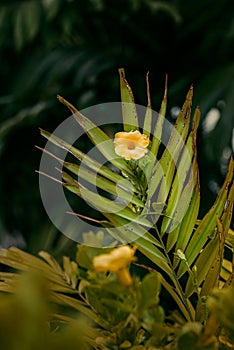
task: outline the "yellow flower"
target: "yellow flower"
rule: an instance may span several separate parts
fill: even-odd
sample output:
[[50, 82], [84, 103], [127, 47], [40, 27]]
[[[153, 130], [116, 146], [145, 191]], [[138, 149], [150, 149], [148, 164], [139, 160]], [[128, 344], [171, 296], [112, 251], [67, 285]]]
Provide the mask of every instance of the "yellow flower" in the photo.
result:
[[142, 134], [137, 130], [133, 131], [127, 132], [119, 132], [115, 134], [114, 145], [115, 143], [115, 150], [116, 154], [126, 159], [126, 160], [135, 159], [139, 159], [143, 157], [148, 151], [147, 146], [148, 148], [149, 142], [149, 138], [146, 134]]
[[132, 282], [132, 279], [130, 274], [128, 268], [129, 263], [135, 260], [134, 253], [135, 255], [135, 249], [128, 246], [122, 246], [117, 248], [116, 248], [109, 253], [96, 256], [93, 260], [93, 265], [94, 269], [98, 272], [112, 272], [116, 273], [121, 283], [125, 286], [130, 286]]

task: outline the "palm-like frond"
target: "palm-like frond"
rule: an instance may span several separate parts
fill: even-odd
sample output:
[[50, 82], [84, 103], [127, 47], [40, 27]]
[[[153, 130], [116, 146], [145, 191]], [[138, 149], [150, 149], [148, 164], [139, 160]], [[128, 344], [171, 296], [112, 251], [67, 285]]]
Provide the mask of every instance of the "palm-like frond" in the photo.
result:
[[[13, 247], [9, 249], [2, 249], [0, 257], [0, 263], [8, 266], [16, 270], [14, 273], [4, 272], [0, 273], [0, 292], [14, 293], [17, 289], [17, 282], [20, 276], [17, 271], [28, 272], [36, 271], [48, 281], [49, 295], [49, 300], [53, 303], [67, 308], [71, 308], [79, 314], [84, 315], [101, 326], [104, 325], [102, 321], [95, 312], [94, 312], [88, 307], [88, 303], [83, 301], [77, 288], [78, 284], [78, 268], [77, 264], [66, 257], [64, 257], [63, 270], [54, 258], [44, 251], [39, 252], [39, 254], [43, 259], [37, 257]], [[51, 321], [60, 320], [72, 320], [68, 313], [67, 316], [64, 312], [51, 315]]]
[[[59, 96], [59, 100], [68, 107], [74, 115], [75, 119], [105, 159], [116, 168], [117, 172], [91, 158], [75, 147], [57, 136], [41, 129], [41, 134], [52, 143], [60, 148], [64, 149], [77, 159], [80, 164], [64, 161], [46, 150], [47, 154], [56, 159], [63, 168], [61, 169], [62, 183], [65, 188], [86, 200], [105, 216], [108, 223], [105, 227], [106, 231], [121, 243], [134, 241], [141, 252], [155, 264], [155, 268], [162, 274], [162, 284], [176, 301], [182, 313], [187, 320], [192, 320], [200, 314], [199, 305], [196, 311], [189, 297], [194, 293], [198, 293], [198, 298], [209, 295], [213, 287], [219, 284], [222, 267], [224, 247], [231, 220], [234, 197], [233, 174], [234, 161], [231, 159], [225, 182], [214, 205], [198, 224], [198, 217], [200, 198], [199, 178], [197, 160], [196, 137], [200, 116], [200, 110], [196, 109], [193, 116], [193, 125], [190, 130], [193, 89], [192, 86], [187, 95], [186, 100], [165, 145], [163, 139], [163, 133], [166, 126], [167, 83], [165, 89], [164, 96], [157, 121], [153, 120], [148, 81], [147, 77], [147, 88], [148, 104], [142, 129], [151, 137], [150, 152], [138, 161], [128, 161], [115, 155], [113, 142], [104, 131], [92, 122], [67, 101]], [[124, 70], [120, 69], [120, 83], [122, 103], [123, 130], [127, 131], [138, 129], [139, 125], [137, 112], [132, 91], [125, 77]], [[55, 266], [57, 275], [56, 280], [52, 280], [50, 265], [49, 274], [54, 300], [69, 304], [81, 311], [87, 308], [82, 301], [58, 294], [58, 290], [63, 293], [75, 293], [69, 284], [75, 285], [74, 272], [67, 285], [65, 273]], [[109, 196], [98, 194], [80, 184], [73, 176], [78, 174], [90, 183], [104, 190]], [[26, 265], [14, 262], [14, 249], [4, 254], [10, 254], [7, 260], [2, 256], [1, 261], [24, 270]], [[117, 202], [110, 199], [113, 194], [122, 201]], [[163, 212], [157, 212], [157, 205], [165, 207]], [[181, 278], [184, 274], [188, 274], [187, 283]], [[129, 203], [129, 196], [130, 191], [133, 196]], [[49, 263], [53, 265], [49, 257]], [[25, 255], [26, 260], [30, 257]]]
[[[86, 158], [86, 164], [91, 170], [83, 169], [84, 177], [89, 179], [93, 170], [97, 171], [98, 177], [95, 184], [100, 188], [104, 187], [109, 194], [113, 195], [118, 176], [126, 185], [120, 195], [121, 200], [127, 202], [127, 195], [129, 188], [133, 187], [134, 195], [130, 206], [122, 207], [109, 199], [94, 193], [87, 189], [81, 193], [84, 198], [106, 216], [113, 228], [107, 228], [108, 232], [116, 237], [122, 242], [134, 240], [138, 244], [138, 249], [153, 262], [165, 278], [164, 284], [174, 298], [179, 302], [181, 310], [187, 319], [194, 319], [194, 311], [188, 298], [203, 284], [202, 293], [208, 292], [217, 284], [222, 264], [222, 258], [226, 233], [229, 229], [233, 202], [233, 160], [231, 160], [225, 182], [214, 205], [197, 226], [200, 197], [199, 178], [197, 160], [196, 135], [200, 117], [200, 110], [196, 109], [193, 118], [193, 126], [190, 131], [190, 125], [193, 89], [189, 90], [187, 97], [170, 135], [169, 139], [161, 156], [159, 154], [165, 118], [167, 100], [166, 93], [166, 87], [159, 117], [155, 125], [151, 143], [151, 150], [154, 158], [147, 159], [143, 165], [147, 174], [147, 179], [131, 175], [133, 172], [132, 163], [116, 157], [114, 153], [113, 143], [103, 131], [84, 116], [68, 102], [59, 96], [59, 100], [69, 108], [76, 120], [88, 135], [93, 143], [107, 160], [111, 162], [122, 174], [117, 174], [109, 169], [100, 167], [94, 159]], [[126, 131], [138, 129], [138, 118], [132, 91], [125, 77], [124, 70], [120, 69], [120, 85], [122, 102], [123, 128]], [[67, 171], [76, 174], [80, 166], [65, 162], [62, 176], [65, 187], [80, 196], [82, 188]], [[79, 159], [84, 158], [79, 150], [45, 131], [41, 131], [42, 135], [58, 146], [64, 148]], [[149, 135], [153, 127], [148, 81], [147, 79], [148, 106], [145, 115], [144, 126]], [[158, 215], [153, 213], [158, 202], [165, 205], [161, 223], [158, 227], [154, 225], [154, 220]], [[209, 280], [209, 268], [215, 269], [216, 275], [208, 289], [205, 280]], [[189, 273], [189, 277], [185, 287], [179, 280], [185, 272]], [[139, 184], [147, 180], [146, 188], [147, 195], [141, 193]], [[107, 214], [108, 209], [114, 210], [119, 209], [118, 214]], [[183, 252], [185, 258], [181, 260], [177, 254], [179, 250]], [[137, 206], [139, 208], [137, 213], [132, 209]], [[193, 267], [197, 272], [191, 272]], [[127, 175], [131, 179], [126, 181]], [[139, 160], [139, 166], [143, 160]], [[166, 277], [170, 279], [169, 284]]]

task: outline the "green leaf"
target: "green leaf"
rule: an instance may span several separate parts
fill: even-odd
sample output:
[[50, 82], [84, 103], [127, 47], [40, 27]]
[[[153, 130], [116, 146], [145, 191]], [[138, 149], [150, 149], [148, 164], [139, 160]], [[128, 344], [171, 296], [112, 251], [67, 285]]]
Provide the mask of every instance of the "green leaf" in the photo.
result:
[[147, 95], [147, 101], [148, 99], [147, 106], [144, 120], [143, 133], [146, 135], [150, 137], [151, 136], [152, 120], [152, 110], [150, 94], [149, 79], [149, 71], [146, 76]]
[[[223, 259], [220, 274], [220, 276], [224, 282], [222, 283], [227, 287], [231, 285], [232, 285], [234, 278], [234, 261], [233, 261], [232, 262], [226, 259]], [[232, 261], [233, 259], [233, 257], [232, 256]]]
[[234, 180], [233, 182], [230, 189], [227, 200], [225, 204], [224, 211], [221, 218], [221, 222], [226, 233], [227, 235], [229, 232], [230, 224], [231, 224], [233, 217], [234, 198]]
[[46, 261], [56, 272], [57, 273], [61, 275], [63, 275], [63, 271], [61, 267], [55, 259], [48, 253], [44, 251], [41, 251], [37, 254]]
[[234, 231], [230, 229], [229, 229], [226, 236], [225, 243], [228, 247], [232, 249], [233, 247], [234, 249]]
[[[191, 239], [187, 247], [185, 253], [188, 262], [190, 266], [198, 256], [201, 250], [204, 246], [209, 238], [214, 234], [215, 228], [217, 224], [217, 220], [222, 217], [221, 216], [225, 208], [226, 202], [230, 188], [231, 182], [233, 187], [234, 186], [232, 182], [233, 178], [234, 160], [232, 158], [230, 161], [228, 170], [225, 181], [213, 206], [212, 207], [202, 220], [199, 225]], [[182, 276], [186, 270], [185, 264], [180, 264], [178, 272], [178, 277]]]
[[159, 295], [161, 288], [161, 284], [160, 280], [161, 280], [159, 273], [153, 272], [148, 274], [143, 278], [141, 285], [141, 289], [139, 306], [139, 310], [140, 314], [143, 314], [145, 310], [146, 310], [152, 306], [157, 305], [159, 302]]
[[122, 106], [122, 114], [124, 127], [124, 131], [128, 132], [132, 130], [137, 130], [138, 128], [138, 118], [136, 108], [132, 91], [125, 77], [125, 72], [123, 68], [119, 68], [120, 83], [120, 87]]
[[[100, 230], [95, 233], [92, 231], [87, 232], [82, 234], [83, 238], [83, 244], [86, 246], [96, 247], [103, 248], [105, 244], [104, 241], [104, 239], [105, 235], [103, 230]], [[117, 244], [117, 242], [113, 242], [110, 246], [111, 247], [115, 247]]]
[[93, 269], [93, 258], [98, 255], [102, 254], [106, 254], [110, 252], [112, 248], [105, 248], [89, 246], [79, 244], [77, 247], [76, 260], [79, 266], [86, 269], [91, 270]]
[[[112, 181], [115, 183], [120, 182], [124, 182], [126, 188], [128, 188], [131, 192], [132, 188], [132, 187], [131, 183], [126, 181], [126, 178], [115, 172], [106, 166], [104, 166], [99, 163], [78, 149], [53, 134], [50, 133], [44, 130], [40, 129], [41, 134], [52, 143], [56, 145], [61, 148], [66, 150], [85, 165], [87, 165], [89, 168], [103, 176]], [[56, 156], [55, 156], [50, 153], [50, 155], [56, 158]]]
[[156, 122], [155, 127], [153, 134], [153, 137], [151, 147], [151, 151], [155, 157], [156, 159], [158, 151], [160, 143], [161, 143], [161, 139], [166, 112], [167, 102], [167, 81], [168, 83], [167, 76], [166, 77], [165, 84], [164, 95], [158, 117]]
[[78, 282], [78, 267], [76, 262], [72, 261], [71, 261], [69, 257], [64, 256], [63, 259], [63, 265], [64, 271], [66, 278], [67, 282], [72, 286], [75, 290]]
[[81, 312], [83, 315], [87, 316], [90, 320], [103, 327], [108, 327], [108, 323], [105, 322], [105, 320], [97, 316], [97, 314], [87, 307], [87, 305], [83, 302], [77, 299], [71, 297], [64, 294], [56, 293], [51, 293], [50, 296], [51, 301], [64, 306], [70, 307], [77, 311]]
[[[126, 202], [126, 204], [131, 203], [143, 208], [144, 204], [133, 192], [133, 185], [130, 192], [129, 188], [131, 184], [128, 180], [123, 178], [116, 184], [109, 180], [104, 177], [97, 174], [84, 167], [77, 164], [64, 161], [58, 157], [57, 157], [48, 151], [44, 150], [46, 153], [56, 159], [65, 168], [72, 172], [75, 175], [85, 180], [96, 187], [102, 189], [120, 199]], [[63, 179], [66, 176], [67, 185], [73, 185], [78, 186], [77, 180], [73, 180], [64, 170], [63, 173]]]
[[221, 220], [218, 220], [217, 225], [218, 244], [218, 248], [216, 256], [213, 263], [209, 269], [203, 284], [202, 287], [200, 294], [202, 296], [208, 296], [215, 287], [218, 287], [219, 279], [223, 262], [224, 251], [225, 237], [226, 233], [225, 232], [224, 226]]
[[190, 88], [186, 100], [173, 128], [168, 143], [160, 161], [156, 165], [155, 170], [155, 174], [160, 166], [161, 166], [163, 170], [165, 183], [160, 188], [158, 198], [159, 201], [165, 202], [171, 188], [174, 175], [176, 168], [176, 164], [179, 158], [184, 147], [185, 142], [188, 134], [190, 122], [191, 107], [193, 90], [194, 89]]
[[153, 225], [149, 221], [139, 215], [135, 213], [124, 204], [120, 202], [116, 202], [91, 191], [84, 187], [80, 187], [78, 183], [76, 184], [74, 179], [66, 173], [62, 171], [62, 176], [67, 183], [63, 185], [72, 192], [76, 194], [92, 205], [103, 214], [107, 213], [111, 213], [116, 214], [119, 216], [135, 223], [138, 223], [145, 226], [150, 228]]
[[222, 260], [219, 254], [218, 254], [215, 259], [210, 268], [205, 278], [200, 294], [200, 296], [206, 296], [210, 295], [211, 291], [216, 287], [218, 287], [219, 278], [222, 262]]
[[93, 144], [97, 147], [103, 156], [115, 166], [119, 169], [127, 173], [130, 171], [125, 160], [117, 156], [114, 149], [114, 144], [107, 134], [87, 118], [81, 113], [72, 105], [62, 97], [58, 95], [58, 100], [70, 109], [75, 119], [78, 123], [83, 129], [91, 140]]
[[[191, 193], [198, 180], [197, 177], [197, 171], [196, 146], [196, 133], [200, 118], [200, 112], [197, 108], [194, 115], [194, 122], [193, 128], [188, 138], [186, 143], [183, 148], [182, 154], [180, 158], [174, 180], [171, 187], [170, 194], [165, 213], [167, 213], [163, 221], [161, 231], [163, 233], [168, 231], [169, 226], [174, 226], [173, 223], [174, 221], [176, 226], [179, 225], [175, 222], [181, 222], [185, 213], [188, 203], [191, 199]], [[172, 220], [168, 219], [172, 216]], [[169, 233], [172, 229], [170, 227]]]
[[[182, 221], [180, 226], [179, 227], [179, 233], [177, 234], [177, 238], [176, 245], [174, 251], [177, 251], [179, 248], [181, 251], [185, 251], [185, 249], [190, 239], [193, 232], [197, 217], [199, 210], [200, 196], [200, 192], [199, 187], [197, 184], [193, 192], [189, 206], [187, 212]], [[173, 265], [175, 269], [178, 264], [179, 260], [175, 255]]]
[[[172, 297], [175, 301], [185, 318], [187, 320], [194, 320], [195, 318], [195, 311], [189, 299], [186, 299], [187, 308], [186, 309], [185, 304], [179, 295], [177, 290], [167, 282], [165, 278], [162, 277], [161, 282], [162, 285], [166, 290]], [[189, 308], [189, 313], [188, 311]]]
[[[129, 242], [137, 242], [137, 240], [142, 239], [146, 242], [148, 242], [151, 244], [155, 245], [157, 247], [162, 248], [162, 246], [160, 242], [142, 226], [138, 224], [125, 219], [119, 216], [112, 214], [104, 213], [105, 217], [109, 220], [113, 227], [109, 228], [105, 228], [111, 235], [117, 239], [122, 243], [125, 244]], [[159, 249], [157, 252], [161, 257], [164, 260], [164, 256]]]
[[158, 201], [162, 202], [166, 202], [167, 197], [171, 188], [172, 183], [174, 175], [176, 168], [176, 163], [178, 160], [187, 138], [189, 128], [193, 88], [191, 87], [189, 91], [185, 102], [181, 111], [171, 132], [170, 137], [162, 156], [160, 160], [156, 164], [154, 169], [152, 178], [149, 184], [148, 193], [149, 200], [159, 188]]
[[[32, 269], [39, 271], [51, 282], [54, 287], [56, 286], [64, 290], [65, 288], [67, 293], [69, 285], [65, 281], [65, 277], [63, 271], [53, 267], [44, 262], [43, 260], [38, 258], [15, 247], [11, 247], [10, 249], [2, 249], [0, 257], [0, 263], [4, 264], [13, 268], [17, 270], [26, 271], [32, 271]], [[73, 293], [74, 291], [71, 287], [69, 292]], [[1, 285], [0, 288], [1, 291]]]
[[107, 330], [118, 324], [124, 319], [125, 321], [132, 309], [131, 301], [129, 304], [129, 297], [126, 293], [126, 289], [116, 280], [114, 281], [105, 281], [105, 283], [88, 285], [85, 288], [85, 294], [88, 302], [100, 317], [107, 325]]
[[[162, 232], [168, 232], [167, 246], [167, 250], [170, 251], [177, 241], [180, 233], [182, 235], [182, 239], [184, 242], [183, 235], [191, 235], [197, 216], [199, 207], [195, 208], [194, 212], [190, 215], [193, 219], [193, 221], [189, 223], [191, 228], [189, 232], [183, 231], [181, 230], [181, 226], [185, 219], [186, 215], [189, 215], [189, 206], [193, 199], [192, 196], [195, 195], [195, 191], [194, 186], [198, 187], [197, 186], [196, 181], [196, 175], [194, 172], [190, 172], [190, 176], [181, 193], [179, 195], [177, 192], [177, 197], [173, 199], [173, 192], [171, 195], [169, 200], [172, 205], [170, 209], [166, 208], [165, 214], [170, 217], [165, 216], [162, 223]], [[177, 179], [176, 175], [174, 181]], [[174, 199], [174, 203], [171, 201]], [[172, 219], [169, 218], [172, 217]]]
[[[65, 168], [69, 170], [74, 174], [85, 180], [91, 184], [95, 185], [94, 186], [104, 190], [110, 194], [113, 195], [119, 199], [125, 201], [127, 204], [132, 203], [140, 207], [144, 207], [144, 203], [133, 193], [133, 189], [132, 188], [132, 192], [130, 192], [122, 186], [129, 181], [125, 180], [121, 181], [121, 187], [105, 178], [99, 175], [98, 175], [84, 167], [79, 165], [67, 162], [63, 163], [64, 168]], [[128, 186], [129, 188], [129, 183]]]
[[166, 232], [170, 234], [182, 221], [187, 209], [188, 205], [188, 201], [190, 198], [192, 190], [193, 192], [194, 181], [193, 174], [191, 171], [190, 174], [189, 179], [186, 185], [180, 183], [181, 181], [180, 176], [176, 173], [172, 184], [170, 196], [166, 208], [165, 212], [165, 216], [162, 223], [161, 232], [163, 234]]
[[[217, 236], [216, 238], [210, 241], [203, 250], [200, 254], [195, 262], [197, 278], [196, 280], [197, 286], [195, 287], [199, 287], [206, 277], [208, 272], [209, 271], [217, 256], [219, 247], [219, 240]], [[190, 275], [187, 282], [186, 287], [185, 293], [187, 297], [190, 297], [191, 295], [195, 290], [194, 281], [193, 282], [193, 277], [190, 273]]]
[[[180, 226], [180, 231], [177, 238], [176, 243], [175, 251], [179, 250], [184, 251], [192, 235], [197, 218], [199, 210], [200, 200], [200, 192], [199, 179], [197, 159], [196, 142], [196, 137], [197, 129], [199, 124], [200, 116], [200, 112], [198, 108], [197, 108], [194, 114], [193, 127], [191, 132], [187, 141], [188, 150], [190, 150], [190, 154], [194, 153], [193, 163], [192, 168], [194, 179], [194, 187], [190, 202], [187, 210], [186, 214], [183, 219]], [[173, 266], [176, 267], [179, 261], [174, 256], [174, 262]], [[191, 143], [192, 139], [192, 145], [193, 151], [190, 147]]]

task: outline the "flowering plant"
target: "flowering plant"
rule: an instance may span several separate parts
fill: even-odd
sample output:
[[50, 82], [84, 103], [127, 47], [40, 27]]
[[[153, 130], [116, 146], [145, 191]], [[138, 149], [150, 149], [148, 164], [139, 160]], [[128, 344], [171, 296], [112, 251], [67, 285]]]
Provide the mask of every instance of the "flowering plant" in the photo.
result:
[[[130, 349], [134, 350], [173, 349], [228, 349], [233, 341], [233, 322], [230, 316], [234, 310], [231, 302], [229, 310], [226, 306], [233, 292], [233, 232], [230, 228], [234, 198], [233, 170], [234, 162], [231, 158], [225, 181], [213, 206], [203, 218], [199, 218], [200, 193], [196, 143], [196, 135], [201, 111], [196, 107], [191, 125], [191, 115], [193, 88], [189, 90], [184, 104], [173, 127], [166, 121], [167, 84], [159, 113], [156, 119], [151, 107], [148, 77], [147, 84], [148, 105], [145, 111], [143, 123], [139, 123], [138, 113], [130, 86], [126, 80], [124, 70], [119, 69], [122, 105], [122, 131], [116, 132], [112, 139], [104, 131], [59, 95], [58, 100], [68, 107], [79, 124], [106, 161], [104, 165], [54, 134], [41, 130], [41, 134], [52, 144], [70, 153], [78, 162], [65, 161], [45, 147], [44, 152], [62, 166], [60, 170], [61, 179], [57, 179], [41, 170], [40, 175], [52, 179], [87, 202], [103, 215], [101, 219], [76, 212], [77, 216], [98, 225], [98, 233], [83, 233], [83, 242], [79, 243], [76, 261], [65, 258], [63, 270], [46, 252], [39, 253], [48, 264], [15, 249], [4, 250], [0, 258], [1, 263], [23, 270], [30, 270], [30, 266], [34, 266], [44, 274], [49, 282], [50, 300], [80, 312], [89, 320], [85, 340], [89, 347], [96, 349]], [[1, 273], [0, 290], [13, 292], [16, 275]], [[72, 317], [69, 313], [65, 315], [61, 312], [51, 314], [52, 321], [69, 323]], [[162, 299], [165, 293], [175, 306], [173, 311], [159, 305], [159, 292]], [[77, 176], [99, 189], [101, 194], [78, 181]], [[129, 266], [142, 269], [144, 277], [140, 278]], [[106, 244], [105, 237], [113, 237], [112, 243]], [[224, 314], [220, 313], [220, 303], [225, 306]], [[165, 129], [169, 136], [164, 137]]]

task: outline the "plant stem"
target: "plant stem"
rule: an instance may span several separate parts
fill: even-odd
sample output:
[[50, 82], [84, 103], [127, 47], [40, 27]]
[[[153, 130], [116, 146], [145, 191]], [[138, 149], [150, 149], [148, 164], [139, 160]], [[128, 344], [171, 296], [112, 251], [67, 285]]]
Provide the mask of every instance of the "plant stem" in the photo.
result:
[[[156, 225], [155, 226], [155, 230], [157, 234], [159, 240], [163, 248], [163, 250], [168, 262], [168, 264], [170, 267], [174, 276], [174, 281], [173, 281], [177, 292], [188, 313], [190, 317], [190, 321], [194, 320], [192, 315], [191, 310], [188, 304], [187, 299], [178, 280], [172, 264], [169, 256], [167, 252], [163, 241], [158, 229]], [[185, 315], [184, 316], [187, 318]]]

